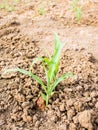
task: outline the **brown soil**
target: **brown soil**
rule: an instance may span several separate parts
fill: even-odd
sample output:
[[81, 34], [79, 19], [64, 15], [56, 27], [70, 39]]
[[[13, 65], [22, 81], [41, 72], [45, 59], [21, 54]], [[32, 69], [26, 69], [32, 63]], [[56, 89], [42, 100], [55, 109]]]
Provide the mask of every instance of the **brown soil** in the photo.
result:
[[[84, 3], [80, 0], [80, 3], [82, 7], [82, 17], [80, 22], [77, 22], [72, 13], [69, 9], [71, 1], [64, 0], [60, 1], [56, 1], [50, 0], [49, 2], [45, 1], [33, 0], [33, 2], [29, 0], [30, 1], [26, 2], [20, 1], [15, 7], [15, 12], [8, 12], [4, 10], [5, 9], [0, 10], [0, 130], [98, 130], [98, 36], [98, 4], [97, 0], [88, 0]], [[47, 56], [45, 49], [52, 53], [53, 51], [54, 40], [53, 33], [54, 31], [58, 33], [61, 40], [68, 43], [64, 47], [62, 52], [59, 73], [58, 75], [68, 72], [73, 72], [76, 78], [72, 79], [68, 79], [60, 83], [55, 90], [49, 101], [49, 105], [46, 109], [43, 101], [40, 97], [41, 86], [35, 81], [29, 77], [18, 73], [13, 73], [2, 75], [3, 71], [8, 68], [19, 67], [28, 70], [29, 67], [33, 59], [38, 56]], [[45, 81], [45, 75], [41, 66], [41, 63], [39, 63], [34, 66], [33, 72], [39, 76]], [[45, 14], [41, 16], [38, 10], [44, 5], [45, 10]], [[2, 1], [0, 0], [0, 4]]]

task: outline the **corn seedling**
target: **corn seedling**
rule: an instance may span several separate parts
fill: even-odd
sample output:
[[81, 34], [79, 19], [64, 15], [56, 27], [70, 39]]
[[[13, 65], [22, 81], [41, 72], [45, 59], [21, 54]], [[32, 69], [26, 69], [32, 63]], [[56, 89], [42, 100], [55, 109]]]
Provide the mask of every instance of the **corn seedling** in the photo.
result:
[[[30, 66], [29, 71], [23, 70], [25, 69], [15, 68], [5, 70], [3, 74], [10, 72], [17, 72], [17, 71], [23, 74], [27, 75], [31, 77], [35, 80], [42, 86], [43, 92], [41, 92], [41, 95], [44, 100], [45, 100], [46, 104], [47, 107], [49, 99], [52, 94], [54, 90], [60, 82], [69, 77], [73, 77], [73, 74], [71, 73], [66, 73], [61, 76], [62, 77], [57, 77], [58, 69], [59, 71], [60, 57], [60, 53], [64, 45], [64, 43], [61, 43], [57, 34], [55, 32], [55, 40], [54, 53], [51, 57], [49, 54], [49, 58], [45, 57], [46, 58], [38, 57], [40, 58], [35, 58]], [[46, 84], [37, 76], [32, 73], [32, 68], [34, 64], [38, 62], [39, 61], [41, 62], [46, 75]]]
[[39, 14], [42, 15], [46, 14], [45, 13], [45, 8], [43, 7], [42, 6], [39, 10]]
[[71, 11], [72, 10], [75, 14], [75, 18], [76, 17], [78, 21], [80, 21], [82, 16], [82, 8], [78, 5], [79, 1], [80, 0], [73, 0], [72, 7]]
[[40, 5], [41, 3], [40, 9], [39, 7], [38, 12], [40, 15], [44, 15], [45, 13], [45, 6], [46, 6], [44, 2], [46, 1], [44, 0], [40, 0]]
[[8, 0], [4, 0], [2, 3], [1, 5], [0, 3], [0, 9], [5, 9], [7, 11], [11, 11], [9, 12], [14, 11], [14, 4], [16, 4], [20, 1], [18, 0], [13, 0], [11, 5], [9, 5], [9, 1]]

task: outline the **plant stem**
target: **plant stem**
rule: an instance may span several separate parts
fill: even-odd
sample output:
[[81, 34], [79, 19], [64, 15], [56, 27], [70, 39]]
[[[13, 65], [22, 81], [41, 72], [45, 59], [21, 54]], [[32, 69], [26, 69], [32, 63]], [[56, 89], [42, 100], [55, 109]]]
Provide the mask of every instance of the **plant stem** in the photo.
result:
[[48, 105], [49, 95], [47, 93], [46, 100], [46, 107]]

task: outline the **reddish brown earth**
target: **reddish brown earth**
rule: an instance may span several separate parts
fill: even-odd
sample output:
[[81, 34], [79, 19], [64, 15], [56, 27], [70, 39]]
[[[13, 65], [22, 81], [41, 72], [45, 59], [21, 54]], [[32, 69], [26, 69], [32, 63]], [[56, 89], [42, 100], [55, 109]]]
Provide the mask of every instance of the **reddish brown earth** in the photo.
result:
[[[4, 9], [0, 10], [0, 130], [98, 130], [98, 4], [97, 0], [88, 0], [84, 3], [80, 0], [80, 3], [82, 7], [82, 17], [80, 22], [78, 22], [69, 8], [70, 8], [71, 1], [67, 0], [57, 1], [50, 0], [49, 2], [45, 1], [33, 0], [33, 2], [29, 0], [26, 3], [22, 1], [15, 5], [15, 11], [11, 12], [4, 11]], [[53, 53], [54, 37], [53, 32], [57, 32], [60, 37], [61, 41], [67, 43], [63, 49], [61, 57], [59, 73], [58, 76], [69, 71], [74, 73], [75, 77], [74, 79], [67, 79], [59, 84], [55, 90], [49, 101], [49, 105], [47, 107], [43, 106], [43, 101], [40, 97], [41, 86], [35, 81], [29, 77], [18, 73], [13, 73], [2, 75], [3, 71], [8, 68], [19, 67], [28, 70], [29, 67], [33, 59], [38, 56], [47, 56], [46, 49], [52, 54]], [[41, 66], [41, 62], [33, 66], [35, 67], [31, 70], [45, 81], [45, 75]], [[44, 6], [45, 10], [45, 14], [40, 16], [39, 9]], [[41, 106], [42, 110], [39, 110]], [[2, 1], [0, 0], [0, 4]]]

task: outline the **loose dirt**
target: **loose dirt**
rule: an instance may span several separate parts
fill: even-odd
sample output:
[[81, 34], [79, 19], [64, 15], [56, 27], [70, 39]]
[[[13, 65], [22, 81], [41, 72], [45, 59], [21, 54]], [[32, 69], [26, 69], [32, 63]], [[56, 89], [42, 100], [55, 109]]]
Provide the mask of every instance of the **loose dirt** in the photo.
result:
[[[0, 130], [65, 130], [98, 130], [98, 36], [98, 2], [89, 0], [85, 2], [80, 1], [82, 8], [82, 17], [80, 22], [77, 21], [73, 14], [69, 9], [71, 2], [66, 0], [59, 1], [42, 1], [34, 0], [33, 2], [29, 1], [25, 3], [21, 0], [15, 7], [15, 11], [11, 12], [8, 12], [4, 10], [0, 10]], [[40, 91], [43, 91], [40, 85], [35, 81], [29, 77], [25, 75], [18, 73], [9, 73], [3, 76], [2, 73], [5, 69], [10, 68], [19, 67], [28, 70], [31, 63], [34, 58], [40, 56], [47, 56], [47, 49], [52, 55], [53, 51], [54, 41], [53, 33], [54, 31], [58, 33], [62, 42], [66, 42], [67, 43], [63, 49], [61, 56], [60, 66], [58, 76], [62, 75], [64, 73], [68, 72], [72, 72], [75, 76], [73, 79], [69, 78], [59, 84], [55, 90], [49, 101], [48, 107], [46, 109], [44, 102], [40, 96]], [[45, 82], [45, 74], [40, 62], [32, 67], [32, 72], [38, 75]], [[44, 6], [45, 10], [45, 14], [40, 16], [39, 9]]]

